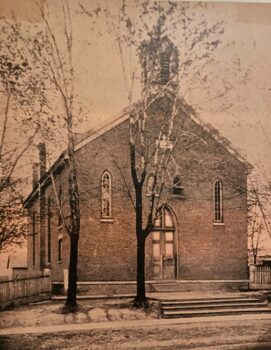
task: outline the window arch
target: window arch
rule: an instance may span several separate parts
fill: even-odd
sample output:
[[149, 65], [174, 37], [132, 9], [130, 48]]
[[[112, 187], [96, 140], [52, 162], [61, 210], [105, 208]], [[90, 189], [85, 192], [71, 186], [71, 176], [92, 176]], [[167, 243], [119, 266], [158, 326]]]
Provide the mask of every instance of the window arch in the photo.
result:
[[101, 181], [101, 186], [102, 200], [101, 217], [104, 218], [108, 218], [112, 217], [112, 179], [110, 174], [107, 170], [102, 174]]
[[214, 221], [217, 222], [223, 222], [223, 210], [222, 206], [223, 198], [223, 191], [222, 182], [218, 180], [216, 180], [214, 184]]
[[156, 219], [153, 226], [153, 231], [163, 229], [174, 229], [175, 231], [175, 226], [173, 220], [173, 216], [170, 210], [167, 206], [163, 206], [159, 211]]
[[172, 192], [173, 190], [173, 195], [174, 195], [178, 196], [183, 197], [184, 193], [183, 192], [183, 182], [181, 176], [177, 175], [176, 175], [173, 180], [173, 187]]

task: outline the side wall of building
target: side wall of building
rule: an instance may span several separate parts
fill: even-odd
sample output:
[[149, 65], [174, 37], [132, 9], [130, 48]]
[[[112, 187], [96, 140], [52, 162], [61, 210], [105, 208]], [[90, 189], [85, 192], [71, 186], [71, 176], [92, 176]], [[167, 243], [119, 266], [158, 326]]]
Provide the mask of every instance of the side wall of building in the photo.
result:
[[[27, 243], [28, 259], [28, 268], [30, 271], [37, 270], [42, 270], [45, 268], [52, 268], [52, 281], [62, 281], [64, 270], [68, 269], [69, 261], [69, 238], [59, 218], [60, 214], [56, 197], [61, 193], [62, 210], [65, 216], [67, 216], [68, 208], [68, 184], [67, 169], [64, 169], [60, 175], [55, 178], [54, 186], [51, 185], [47, 186], [42, 194], [43, 198], [42, 202], [38, 194], [28, 211], [29, 213], [29, 225]], [[35, 232], [36, 237], [33, 241], [33, 215], [36, 219]], [[43, 211], [43, 220], [40, 220], [40, 205], [44, 206]], [[33, 244], [35, 241], [35, 249], [33, 249]], [[43, 249], [40, 249], [42, 241]]]

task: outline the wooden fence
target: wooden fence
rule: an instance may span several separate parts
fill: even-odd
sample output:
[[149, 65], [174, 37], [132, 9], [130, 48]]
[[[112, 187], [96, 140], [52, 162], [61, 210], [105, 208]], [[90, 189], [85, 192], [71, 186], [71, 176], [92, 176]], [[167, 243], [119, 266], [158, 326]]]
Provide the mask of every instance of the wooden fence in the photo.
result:
[[36, 272], [38, 273], [32, 273], [31, 275], [21, 276], [16, 279], [11, 279], [7, 277], [0, 277], [0, 307], [2, 308], [11, 304], [16, 304], [28, 302], [41, 299], [50, 296], [52, 288], [51, 277], [49, 273]]
[[250, 289], [255, 290], [267, 289], [271, 289], [271, 266], [250, 266]]

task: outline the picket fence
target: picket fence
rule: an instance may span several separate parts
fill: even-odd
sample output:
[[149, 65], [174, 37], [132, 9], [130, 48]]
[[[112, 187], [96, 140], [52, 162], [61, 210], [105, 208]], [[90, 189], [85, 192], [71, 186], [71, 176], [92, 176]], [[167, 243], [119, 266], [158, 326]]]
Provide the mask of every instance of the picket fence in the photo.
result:
[[260, 266], [251, 266], [250, 269], [250, 289], [255, 290], [267, 289], [271, 289], [271, 266], [262, 266], [258, 265]]
[[18, 303], [30, 301], [35, 297], [39, 298], [39, 296], [50, 295], [52, 288], [51, 278], [50, 273], [44, 272], [36, 272], [23, 276], [21, 276], [15, 279], [11, 279], [5, 276], [0, 278], [0, 307], [6, 306], [12, 303]]

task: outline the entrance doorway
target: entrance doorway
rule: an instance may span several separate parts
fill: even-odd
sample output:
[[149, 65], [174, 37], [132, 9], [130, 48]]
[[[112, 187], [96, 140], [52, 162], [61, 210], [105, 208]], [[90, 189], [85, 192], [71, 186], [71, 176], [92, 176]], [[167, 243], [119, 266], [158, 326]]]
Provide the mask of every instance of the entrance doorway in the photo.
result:
[[152, 234], [152, 254], [153, 274], [153, 278], [156, 279], [170, 280], [176, 278], [176, 255], [175, 233], [176, 229], [173, 222], [171, 213], [167, 208], [163, 208], [160, 216], [155, 222]]

